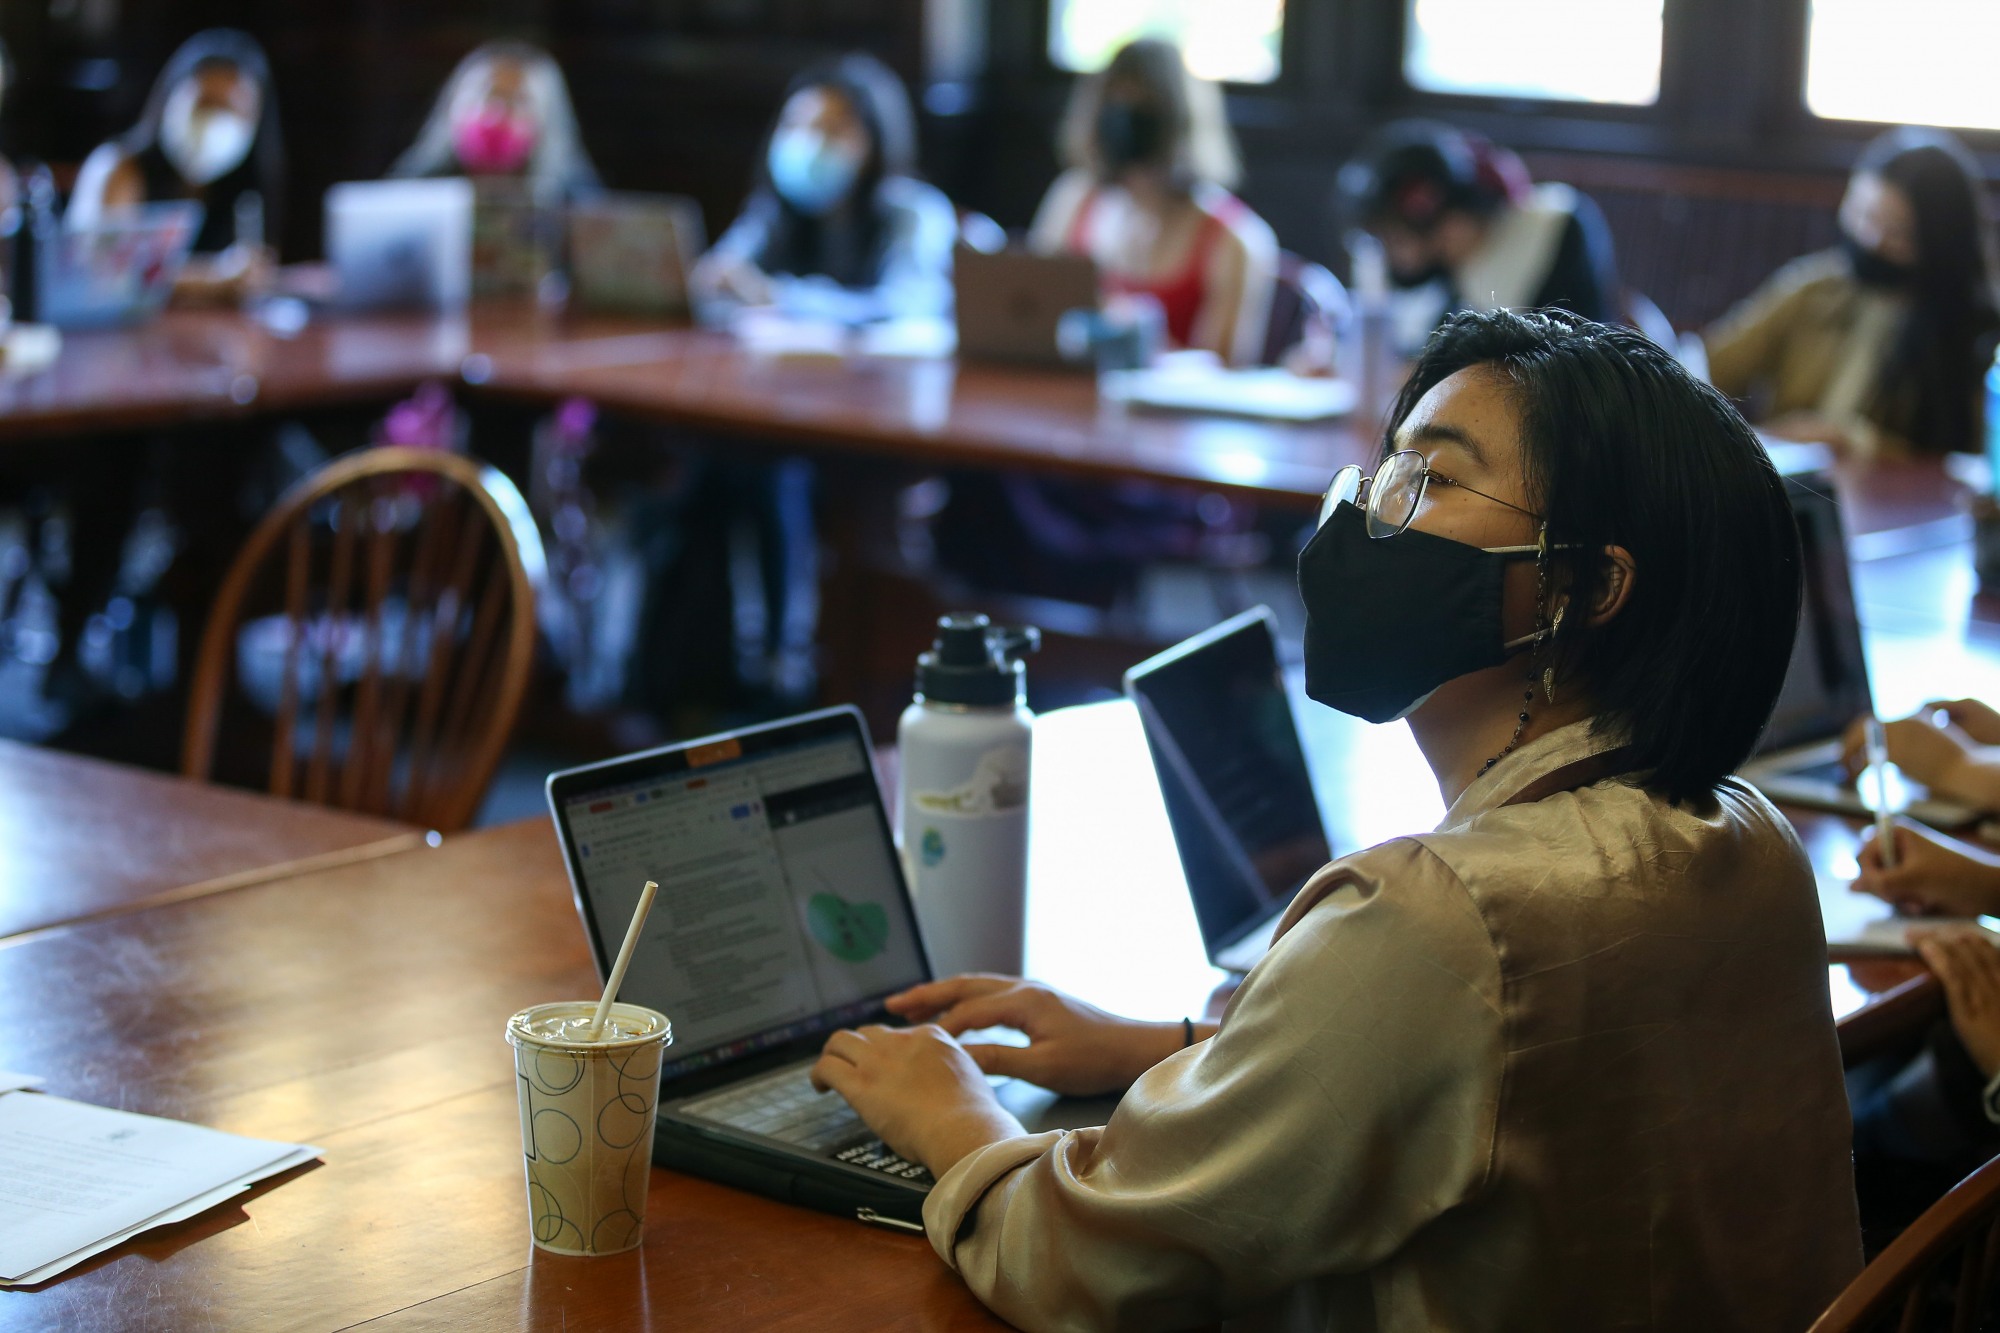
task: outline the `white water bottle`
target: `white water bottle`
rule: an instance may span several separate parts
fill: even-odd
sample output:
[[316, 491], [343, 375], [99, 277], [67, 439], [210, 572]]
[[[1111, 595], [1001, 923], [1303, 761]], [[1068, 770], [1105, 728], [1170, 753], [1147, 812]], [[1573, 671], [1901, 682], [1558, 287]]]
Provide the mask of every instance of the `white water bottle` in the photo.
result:
[[916, 696], [899, 722], [900, 822], [904, 865], [934, 976], [976, 971], [1019, 975], [1023, 969], [1028, 848], [1028, 789], [1032, 715], [1025, 704], [1025, 669], [1019, 655], [1039, 647], [1039, 630], [994, 628], [985, 615], [952, 615], [941, 618], [933, 648], [918, 659]]

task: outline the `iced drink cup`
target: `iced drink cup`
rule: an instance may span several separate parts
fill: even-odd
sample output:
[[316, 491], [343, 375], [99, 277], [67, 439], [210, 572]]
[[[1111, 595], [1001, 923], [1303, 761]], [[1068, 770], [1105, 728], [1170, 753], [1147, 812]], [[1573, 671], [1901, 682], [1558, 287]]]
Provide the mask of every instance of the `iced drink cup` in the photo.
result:
[[541, 1248], [569, 1256], [619, 1253], [639, 1245], [643, 1236], [662, 1055], [672, 1038], [668, 1018], [653, 1009], [617, 1003], [597, 1040], [584, 1038], [596, 1004], [586, 1001], [537, 1005], [511, 1017], [506, 1035], [515, 1052], [521, 1126], [532, 1239]]

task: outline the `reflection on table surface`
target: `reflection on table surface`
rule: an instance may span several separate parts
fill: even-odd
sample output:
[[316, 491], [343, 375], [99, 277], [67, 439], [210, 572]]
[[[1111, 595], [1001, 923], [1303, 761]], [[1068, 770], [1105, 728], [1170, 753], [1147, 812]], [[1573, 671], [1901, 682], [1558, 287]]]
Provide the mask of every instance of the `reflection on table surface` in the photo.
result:
[[[541, 403], [580, 394], [624, 415], [824, 451], [892, 457], [938, 465], [1001, 466], [1105, 478], [1145, 479], [1229, 489], [1302, 510], [1314, 504], [1335, 469], [1376, 455], [1382, 404], [1366, 404], [1342, 420], [1298, 423], [1140, 409], [1101, 396], [1090, 374], [916, 355], [770, 355], [720, 332], [627, 317], [564, 314], [520, 302], [494, 301], [455, 314], [314, 312], [300, 324], [232, 310], [175, 310], [136, 328], [72, 332], [52, 368], [0, 378], [0, 439], [13, 440], [387, 400], [430, 378], [453, 381], [466, 393]], [[1833, 464], [1850, 533], [1936, 528], [1935, 536], [1963, 541], [1962, 488], [1936, 460], [1842, 461]]]

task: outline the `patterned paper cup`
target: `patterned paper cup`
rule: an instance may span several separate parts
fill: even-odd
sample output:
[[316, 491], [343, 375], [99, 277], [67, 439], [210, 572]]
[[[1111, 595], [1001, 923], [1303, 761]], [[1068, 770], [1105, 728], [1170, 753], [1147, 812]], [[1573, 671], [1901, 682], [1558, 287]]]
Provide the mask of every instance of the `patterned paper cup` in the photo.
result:
[[672, 1039], [667, 1017], [643, 1006], [616, 1004], [599, 1040], [589, 1042], [579, 1035], [594, 1011], [594, 1002], [568, 1002], [533, 1006], [510, 1018], [506, 1035], [515, 1052], [521, 1126], [532, 1239], [541, 1248], [564, 1255], [605, 1255], [635, 1248], [643, 1237], [662, 1053]]

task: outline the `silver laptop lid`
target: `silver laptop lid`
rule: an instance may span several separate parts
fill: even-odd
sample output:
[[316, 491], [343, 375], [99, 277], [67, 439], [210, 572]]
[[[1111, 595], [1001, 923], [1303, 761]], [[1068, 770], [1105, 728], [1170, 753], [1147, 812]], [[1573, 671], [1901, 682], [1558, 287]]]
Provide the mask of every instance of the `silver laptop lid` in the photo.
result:
[[644, 881], [654, 879], [661, 888], [621, 991], [621, 999], [659, 1009], [673, 1022], [675, 1040], [662, 1076], [669, 1079], [775, 1050], [878, 1015], [882, 997], [928, 979], [929, 971], [882, 803], [860, 714], [846, 707], [675, 745], [554, 775], [547, 781], [550, 805], [600, 976], [617, 950]]
[[1307, 878], [1333, 859], [1276, 654], [1275, 616], [1260, 605], [1130, 669], [1124, 689], [1137, 705], [1201, 932], [1211, 958], [1255, 929], [1292, 898]]
[[1803, 558], [1803, 607], [1791, 662], [1769, 725], [1758, 748], [1761, 754], [1837, 738], [1851, 721], [1872, 709], [1872, 698], [1850, 574], [1846, 536], [1832, 476], [1826, 472], [1809, 472], [1786, 477], [1785, 483], [1799, 531]]
[[337, 304], [352, 308], [419, 308], [449, 310], [463, 307], [470, 297], [472, 240], [475, 199], [473, 182], [462, 178], [342, 182], [330, 187], [325, 196], [325, 242], [327, 256], [337, 275]]

